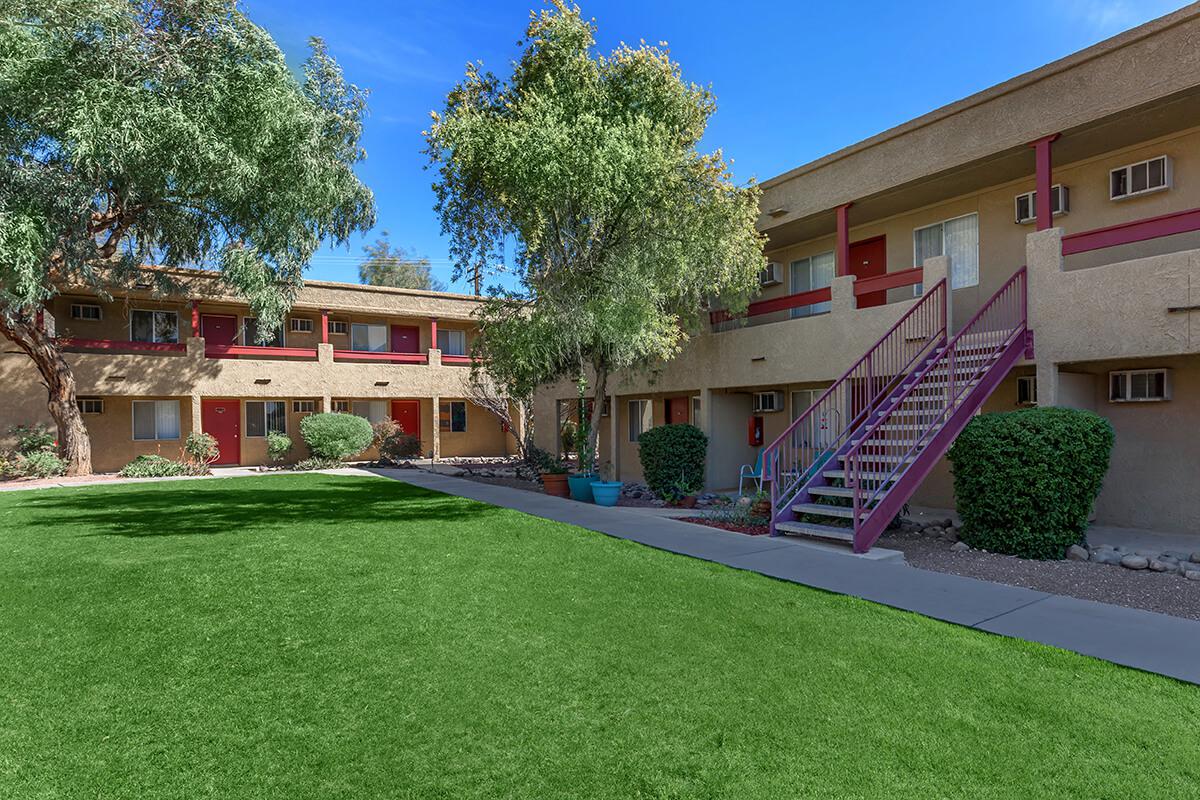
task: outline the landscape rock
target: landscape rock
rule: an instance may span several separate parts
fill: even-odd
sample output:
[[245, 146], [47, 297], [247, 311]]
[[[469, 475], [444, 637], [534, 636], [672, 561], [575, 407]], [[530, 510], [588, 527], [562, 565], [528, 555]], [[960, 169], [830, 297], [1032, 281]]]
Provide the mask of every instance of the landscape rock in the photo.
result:
[[1188, 569], [1183, 571], [1183, 575], [1186, 579], [1194, 581], [1200, 581], [1200, 570]]
[[970, 547], [964, 542], [959, 541], [954, 544], [949, 549], [954, 552], [962, 552], [969, 551]]
[[1149, 563], [1149, 570], [1156, 572], [1168, 572], [1175, 571], [1176, 567], [1171, 562], [1158, 559], [1151, 559]]
[[1141, 570], [1146, 569], [1149, 565], [1149, 559], [1144, 556], [1132, 554], [1123, 557], [1120, 561], [1121, 566], [1133, 570]]
[[1200, 551], [1191, 553], [1189, 560], [1193, 563], [1200, 563]]
[[1123, 556], [1115, 550], [1096, 549], [1091, 551], [1090, 556], [1091, 561], [1097, 563], [1111, 565], [1120, 565]]
[[1074, 561], [1088, 561], [1090, 555], [1087, 549], [1080, 545], [1075, 544], [1068, 547], [1065, 554], [1066, 559]]

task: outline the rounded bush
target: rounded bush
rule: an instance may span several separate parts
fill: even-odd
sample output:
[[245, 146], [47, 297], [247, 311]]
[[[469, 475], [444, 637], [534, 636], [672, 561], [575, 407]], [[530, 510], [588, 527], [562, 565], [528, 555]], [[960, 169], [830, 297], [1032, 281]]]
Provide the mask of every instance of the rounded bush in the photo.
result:
[[405, 459], [420, 457], [421, 451], [421, 443], [418, 437], [405, 431], [401, 425], [389, 418], [373, 425], [374, 443], [378, 450], [381, 462], [397, 463]]
[[268, 460], [272, 463], [281, 463], [287, 456], [293, 445], [292, 439], [285, 434], [274, 431], [269, 431], [266, 438]]
[[1067, 546], [1084, 542], [1088, 518], [1107, 471], [1115, 436], [1110, 422], [1092, 412], [1064, 408], [1038, 408], [980, 415], [969, 423], [949, 451], [958, 510], [963, 522], [961, 539], [974, 548], [1034, 559], [1062, 559]]
[[671, 424], [653, 428], [643, 433], [638, 438], [640, 459], [646, 483], [657, 496], [664, 499], [673, 499], [698, 492], [703, 488], [708, 437], [697, 427], [687, 424]]
[[121, 470], [119, 474], [123, 477], [140, 478], [177, 476], [189, 473], [188, 466], [178, 461], [169, 459], [159, 455], [148, 454], [138, 456]]
[[303, 418], [300, 425], [302, 438], [312, 454], [319, 459], [340, 461], [363, 452], [371, 445], [374, 435], [371, 424], [365, 419], [354, 415], [339, 413], [321, 413], [307, 416]]
[[10, 468], [13, 474], [19, 477], [42, 478], [61, 476], [66, 472], [67, 464], [55, 452], [44, 450], [38, 450], [28, 453], [19, 453], [15, 458]]

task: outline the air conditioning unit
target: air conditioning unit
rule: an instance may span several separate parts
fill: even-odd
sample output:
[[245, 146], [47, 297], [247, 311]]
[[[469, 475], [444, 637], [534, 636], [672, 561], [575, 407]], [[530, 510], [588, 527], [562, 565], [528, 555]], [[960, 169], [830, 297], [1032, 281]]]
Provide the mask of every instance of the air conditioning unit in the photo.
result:
[[[1015, 223], [1020, 224], [1026, 224], [1036, 221], [1036, 192], [1032, 191], [1015, 196]], [[1060, 184], [1055, 184], [1051, 190], [1051, 211], [1053, 218], [1069, 212], [1069, 188]]]
[[769, 262], [764, 270], [761, 271], [759, 278], [761, 287], [777, 285], [782, 284], [782, 265], [776, 262]]
[[783, 411], [784, 400], [782, 390], [754, 393], [754, 413], [769, 413]]

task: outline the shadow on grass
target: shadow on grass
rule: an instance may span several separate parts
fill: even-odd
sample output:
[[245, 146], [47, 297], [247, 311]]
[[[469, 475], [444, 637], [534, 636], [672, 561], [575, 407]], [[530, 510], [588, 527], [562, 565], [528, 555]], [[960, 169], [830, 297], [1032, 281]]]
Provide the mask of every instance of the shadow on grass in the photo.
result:
[[343, 525], [393, 523], [397, 525], [482, 519], [501, 510], [394, 482], [373, 479], [356, 481], [307, 481], [300, 485], [284, 486], [289, 477], [270, 477], [254, 486], [246, 486], [243, 479], [225, 481], [181, 482], [105, 492], [48, 493], [26, 502], [26, 508], [34, 511], [33, 528], [60, 528], [86, 536], [147, 537], [236, 533], [246, 528], [329, 523]]

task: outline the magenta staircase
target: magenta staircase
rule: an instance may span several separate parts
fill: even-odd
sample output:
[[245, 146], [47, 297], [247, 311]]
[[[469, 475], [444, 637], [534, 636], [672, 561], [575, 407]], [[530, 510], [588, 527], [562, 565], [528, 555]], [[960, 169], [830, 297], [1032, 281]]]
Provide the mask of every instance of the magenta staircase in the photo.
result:
[[764, 475], [769, 479], [772, 505], [771, 533], [798, 535], [850, 543], [856, 552], [868, 551], [974, 414], [1031, 346], [1027, 328], [1025, 268], [1020, 268], [958, 333], [949, 338], [946, 322], [947, 284], [943, 280], [929, 290], [885, 335], [764, 451]]

